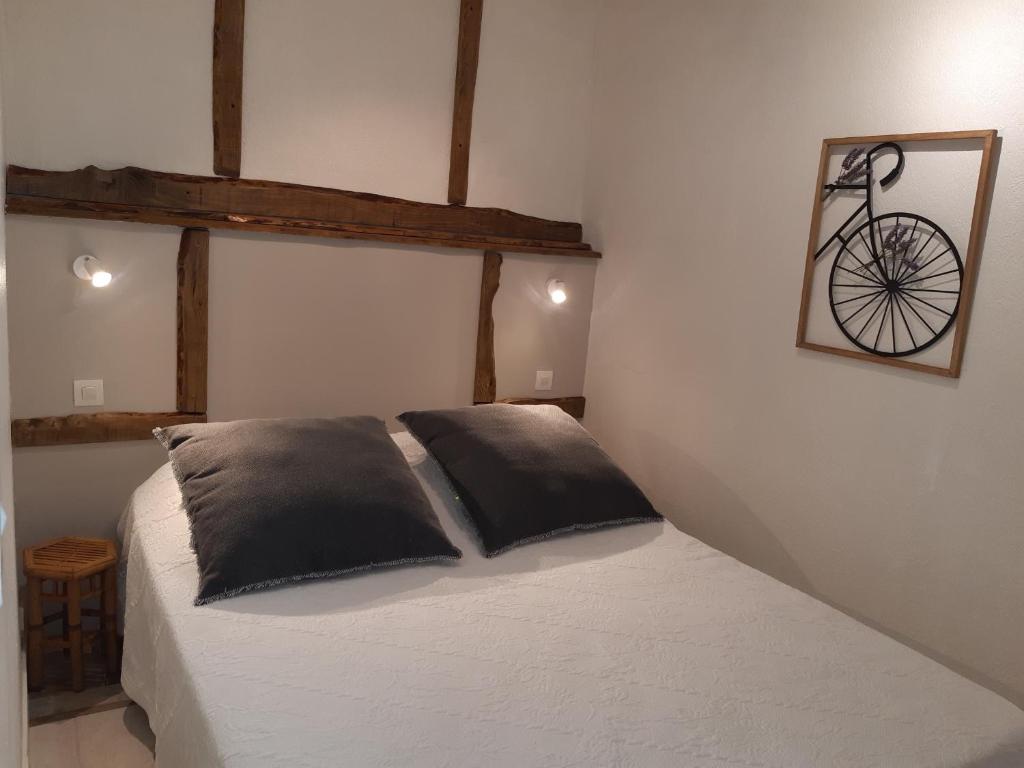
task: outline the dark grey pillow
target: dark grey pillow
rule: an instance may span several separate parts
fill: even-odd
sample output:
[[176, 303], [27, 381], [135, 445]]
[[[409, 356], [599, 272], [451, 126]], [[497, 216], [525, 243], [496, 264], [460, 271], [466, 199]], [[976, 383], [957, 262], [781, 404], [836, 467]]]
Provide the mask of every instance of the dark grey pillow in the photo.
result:
[[487, 557], [497, 555], [512, 547], [571, 530], [662, 519], [641, 491], [574, 419], [556, 406], [495, 404], [449, 410], [406, 412], [398, 418], [442, 466], [478, 531]]
[[369, 417], [307, 419], [271, 419], [174, 426], [153, 431], [157, 438], [168, 450], [187, 513], [200, 574], [196, 605], [293, 581], [329, 577], [379, 566], [459, 559], [462, 553], [449, 541], [409, 465], [379, 419]]

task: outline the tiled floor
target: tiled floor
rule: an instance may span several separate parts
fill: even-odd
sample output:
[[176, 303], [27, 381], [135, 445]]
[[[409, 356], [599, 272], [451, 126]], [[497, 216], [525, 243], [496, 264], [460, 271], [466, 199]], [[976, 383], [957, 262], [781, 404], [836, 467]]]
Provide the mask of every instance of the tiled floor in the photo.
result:
[[154, 764], [153, 751], [154, 738], [149, 728], [145, 712], [131, 702], [118, 683], [107, 680], [103, 658], [97, 647], [85, 657], [85, 690], [76, 693], [69, 688], [71, 658], [55, 652], [47, 655], [44, 666], [44, 689], [28, 695], [29, 721], [29, 768], [152, 768]]
[[30, 693], [28, 699], [29, 726], [33, 726], [81, 715], [94, 713], [108, 709], [123, 708], [132, 703], [118, 683], [87, 686], [83, 691], [77, 693], [70, 690], [65, 686], [51, 685], [42, 691]]
[[153, 751], [154, 740], [144, 711], [135, 705], [126, 706], [35, 726], [29, 728], [29, 768], [152, 768], [154, 764]]

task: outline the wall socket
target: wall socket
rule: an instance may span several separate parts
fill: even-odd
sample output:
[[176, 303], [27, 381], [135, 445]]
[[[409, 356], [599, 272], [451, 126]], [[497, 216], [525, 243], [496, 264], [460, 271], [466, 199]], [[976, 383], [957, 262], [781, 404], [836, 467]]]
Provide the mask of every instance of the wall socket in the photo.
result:
[[104, 405], [103, 380], [74, 380], [74, 407], [100, 406]]
[[553, 371], [536, 371], [535, 388], [536, 391], [548, 391], [552, 389], [553, 381]]

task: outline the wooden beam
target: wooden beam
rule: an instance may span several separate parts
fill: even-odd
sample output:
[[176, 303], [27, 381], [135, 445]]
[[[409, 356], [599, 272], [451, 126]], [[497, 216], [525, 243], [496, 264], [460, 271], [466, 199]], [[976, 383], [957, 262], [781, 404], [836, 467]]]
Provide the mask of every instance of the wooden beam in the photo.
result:
[[179, 412], [194, 413], [206, 413], [207, 407], [208, 317], [209, 231], [205, 229], [185, 229], [182, 233], [177, 265], [177, 407]]
[[451, 141], [448, 204], [466, 205], [468, 192], [468, 175], [472, 118], [478, 64], [483, 0], [461, 0]]
[[237, 178], [240, 174], [242, 119], [243, 48], [245, 0], [216, 0], [214, 16], [213, 47], [212, 108], [214, 157], [213, 167], [215, 174]]
[[151, 439], [153, 429], [159, 427], [206, 421], [206, 413], [180, 413], [100, 412], [88, 414], [20, 419], [12, 421], [12, 442], [14, 447], [35, 447], [39, 446]]
[[502, 254], [488, 250], [484, 255], [481, 285], [474, 383], [474, 404], [492, 403], [495, 399], [496, 391], [493, 302], [499, 286]]
[[577, 223], [550, 221], [498, 209], [427, 204], [369, 194], [291, 184], [164, 173], [135, 168], [105, 171], [92, 166], [70, 172], [46, 171], [7, 166], [7, 213], [126, 221], [194, 227], [221, 228], [391, 242], [433, 246], [600, 257], [581, 241], [583, 228]]
[[154, 171], [133, 167], [107, 171], [92, 166], [74, 171], [45, 171], [8, 166], [7, 195], [133, 206], [180, 212], [224, 214], [242, 218], [259, 216], [418, 231], [423, 230], [444, 232], [450, 235], [480, 235], [580, 243], [582, 230], [580, 224], [545, 220], [500, 209], [461, 207], [416, 202], [372, 194], [268, 181], [198, 176]]
[[581, 396], [570, 396], [572, 397], [552, 398], [532, 398], [524, 397], [503, 399], [497, 402], [521, 405], [527, 405], [550, 404], [560, 407], [570, 415], [578, 419], [583, 418], [585, 409], [585, 397]]
[[600, 258], [601, 254], [585, 244], [566, 244], [550, 241], [465, 235], [455, 236], [440, 232], [334, 224], [318, 221], [262, 216], [242, 216], [220, 213], [207, 213], [111, 204], [100, 204], [36, 197], [7, 195], [6, 213], [69, 218], [121, 221], [176, 226], [275, 233], [324, 238], [376, 241], [419, 246], [476, 250], [498, 248], [504, 251], [592, 258]]

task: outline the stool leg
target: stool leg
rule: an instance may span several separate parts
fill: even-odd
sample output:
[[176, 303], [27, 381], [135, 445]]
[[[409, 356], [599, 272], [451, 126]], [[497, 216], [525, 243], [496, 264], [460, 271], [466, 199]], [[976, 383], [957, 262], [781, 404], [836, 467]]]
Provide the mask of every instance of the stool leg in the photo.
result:
[[106, 570], [103, 574], [102, 599], [102, 620], [107, 673], [111, 680], [117, 679], [119, 670], [117, 640], [117, 613], [118, 596], [117, 569], [113, 567]]
[[27, 657], [27, 672], [29, 689], [35, 691], [41, 690], [43, 686], [43, 622], [42, 599], [42, 584], [41, 579], [29, 576], [27, 580], [27, 588], [26, 621], [28, 628]]
[[72, 688], [76, 691], [84, 690], [84, 676], [81, 619], [81, 584], [77, 578], [73, 578], [68, 581], [67, 590], [67, 600], [69, 623], [69, 637], [71, 648]]
[[[62, 603], [61, 611], [62, 615], [62, 639], [66, 644], [69, 640], [69, 616], [67, 602]], [[59, 595], [66, 596], [66, 584], [58, 582], [56, 585], [56, 590]], [[70, 656], [70, 647], [66, 645], [63, 650], [63, 654], [66, 658]]]

